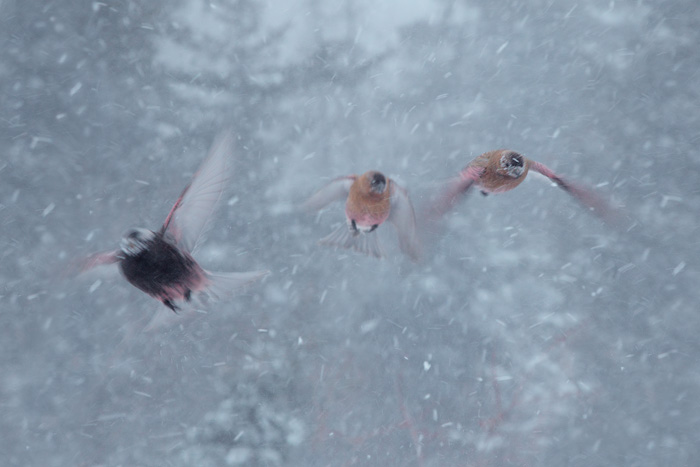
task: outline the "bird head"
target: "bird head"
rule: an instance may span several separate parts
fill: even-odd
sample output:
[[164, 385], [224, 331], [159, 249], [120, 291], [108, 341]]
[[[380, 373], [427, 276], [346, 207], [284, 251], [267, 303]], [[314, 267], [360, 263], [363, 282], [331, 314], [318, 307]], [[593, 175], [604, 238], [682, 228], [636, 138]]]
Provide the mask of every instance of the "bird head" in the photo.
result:
[[370, 192], [378, 194], [382, 194], [385, 191], [387, 182], [386, 177], [382, 174], [378, 172], [373, 172], [368, 174], [369, 179], [370, 183]]
[[135, 228], [128, 231], [123, 237], [120, 242], [120, 248], [123, 253], [128, 256], [135, 256], [147, 249], [148, 245], [155, 237], [155, 233], [149, 230], [141, 228]]
[[511, 150], [507, 150], [502, 152], [500, 160], [498, 172], [512, 178], [519, 178], [523, 173], [525, 169], [525, 158], [520, 154]]

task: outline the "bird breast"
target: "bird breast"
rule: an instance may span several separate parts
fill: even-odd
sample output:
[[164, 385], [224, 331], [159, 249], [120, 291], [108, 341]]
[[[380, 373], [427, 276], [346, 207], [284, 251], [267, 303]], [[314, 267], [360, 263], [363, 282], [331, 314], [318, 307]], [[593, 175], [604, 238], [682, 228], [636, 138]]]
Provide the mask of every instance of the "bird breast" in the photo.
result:
[[346, 216], [360, 226], [371, 226], [381, 224], [388, 218], [391, 206], [390, 202], [391, 194], [391, 182], [388, 183], [386, 188], [383, 193], [374, 193], [370, 191], [370, 185], [366, 177], [361, 177], [351, 186], [346, 206]]

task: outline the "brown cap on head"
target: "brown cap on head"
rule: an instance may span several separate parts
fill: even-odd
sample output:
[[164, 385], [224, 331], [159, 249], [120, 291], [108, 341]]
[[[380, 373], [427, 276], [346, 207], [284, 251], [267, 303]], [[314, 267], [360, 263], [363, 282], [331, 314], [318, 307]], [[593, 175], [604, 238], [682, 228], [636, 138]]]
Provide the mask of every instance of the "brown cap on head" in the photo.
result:
[[387, 183], [386, 177], [380, 172], [368, 172], [367, 174], [369, 179], [370, 185], [370, 191], [379, 194], [383, 193], [386, 189]]

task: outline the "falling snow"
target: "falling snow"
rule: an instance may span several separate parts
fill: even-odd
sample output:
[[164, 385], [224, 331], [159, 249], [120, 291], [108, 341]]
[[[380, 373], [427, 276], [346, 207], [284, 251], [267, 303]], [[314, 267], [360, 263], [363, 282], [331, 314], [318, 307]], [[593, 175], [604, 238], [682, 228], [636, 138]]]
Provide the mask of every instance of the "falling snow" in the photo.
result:
[[[0, 2], [0, 139], [0, 362], [0, 450], [4, 465], [295, 466], [322, 465], [627, 466], [694, 465], [700, 455], [700, 343], [698, 247], [700, 88], [700, 26], [695, 1], [623, 2], [422, 0], [174, 2], [73, 2], [58, 0], [41, 5], [8, 0]], [[207, 269], [231, 271], [270, 270], [270, 275], [231, 300], [175, 314], [129, 285], [112, 264], [75, 277], [75, 266], [86, 254], [117, 249], [121, 234], [134, 226], [157, 230], [217, 134], [226, 127], [235, 134], [234, 172], [196, 257]], [[333, 177], [381, 169], [406, 187], [419, 215], [425, 258], [416, 264], [401, 255], [390, 224], [377, 229], [389, 256], [382, 261], [317, 245], [344, 217], [342, 203], [311, 215], [298, 206]], [[425, 224], [427, 202], [475, 156], [497, 148], [511, 148], [592, 189], [620, 208], [621, 226], [608, 227], [556, 187], [533, 177], [509, 193], [461, 198], [443, 221]]]

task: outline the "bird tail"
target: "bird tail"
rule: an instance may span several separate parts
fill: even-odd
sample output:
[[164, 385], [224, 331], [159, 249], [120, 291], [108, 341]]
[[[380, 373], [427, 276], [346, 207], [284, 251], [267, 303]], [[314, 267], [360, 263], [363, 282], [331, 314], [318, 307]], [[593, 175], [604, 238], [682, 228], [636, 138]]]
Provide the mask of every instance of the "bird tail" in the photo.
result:
[[319, 244], [340, 248], [351, 249], [369, 256], [380, 258], [385, 257], [378, 236], [375, 232], [361, 233], [353, 232], [343, 223], [327, 236], [319, 240]]

